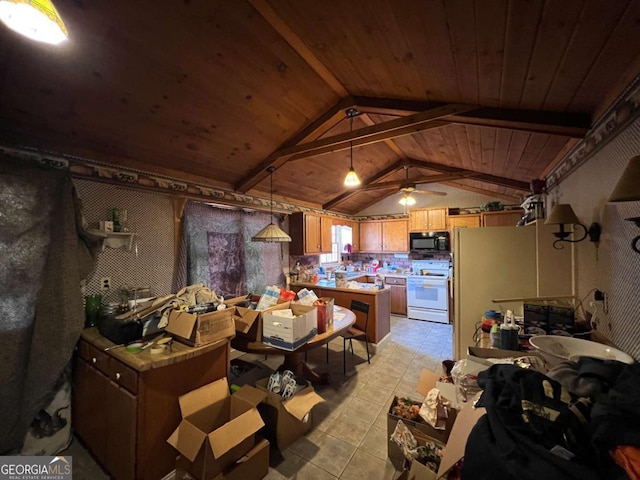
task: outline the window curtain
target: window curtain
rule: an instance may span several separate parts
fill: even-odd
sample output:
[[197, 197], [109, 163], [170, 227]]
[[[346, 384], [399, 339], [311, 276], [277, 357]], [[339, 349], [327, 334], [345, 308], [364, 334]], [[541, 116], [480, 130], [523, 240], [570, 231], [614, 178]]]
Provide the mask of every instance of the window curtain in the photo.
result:
[[182, 224], [182, 241], [179, 248], [177, 274], [174, 284], [175, 292], [185, 286], [201, 283], [225, 298], [240, 296], [248, 293], [262, 294], [267, 285], [284, 285], [285, 279], [282, 269], [284, 264], [283, 246], [278, 243], [268, 243], [252, 242], [250, 238], [271, 222], [271, 215], [261, 212], [248, 212], [218, 208], [198, 202], [187, 202], [183, 211]]

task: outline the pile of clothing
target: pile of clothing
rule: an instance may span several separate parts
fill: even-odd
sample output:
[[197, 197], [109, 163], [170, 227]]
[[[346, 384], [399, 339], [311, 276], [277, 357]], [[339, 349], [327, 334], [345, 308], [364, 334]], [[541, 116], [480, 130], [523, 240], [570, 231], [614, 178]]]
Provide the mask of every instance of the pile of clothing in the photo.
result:
[[629, 365], [615, 361], [583, 357], [577, 362], [565, 362], [545, 373], [532, 369], [523, 369], [514, 365], [495, 365], [478, 374], [478, 383], [483, 392], [477, 404], [486, 408], [487, 414], [480, 418], [467, 439], [462, 476], [463, 480], [541, 479], [612, 480], [625, 479], [640, 480], [640, 364]]

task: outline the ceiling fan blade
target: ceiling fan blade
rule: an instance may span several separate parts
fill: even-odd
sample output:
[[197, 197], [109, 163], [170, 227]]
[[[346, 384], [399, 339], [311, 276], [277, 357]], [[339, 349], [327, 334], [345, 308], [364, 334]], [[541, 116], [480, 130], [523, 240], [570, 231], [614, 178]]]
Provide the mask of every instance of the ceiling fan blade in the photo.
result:
[[447, 194], [446, 192], [442, 192], [429, 190], [422, 190], [416, 189], [411, 192], [412, 193], [425, 194], [440, 196], [446, 196]]

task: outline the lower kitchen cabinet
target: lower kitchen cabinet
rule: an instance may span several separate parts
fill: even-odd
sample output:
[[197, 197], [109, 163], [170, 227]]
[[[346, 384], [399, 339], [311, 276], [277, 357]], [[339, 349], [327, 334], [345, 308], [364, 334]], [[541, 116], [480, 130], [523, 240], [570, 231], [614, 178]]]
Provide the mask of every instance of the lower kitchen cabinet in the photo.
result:
[[228, 375], [230, 356], [229, 344], [226, 340], [202, 347], [195, 348], [175, 343], [171, 352], [151, 356], [148, 349], [134, 355], [121, 348], [105, 352], [104, 348], [114, 344], [98, 334], [96, 328], [85, 329], [78, 344], [74, 361], [74, 370], [72, 404], [72, 424], [75, 433], [85, 444], [105, 470], [116, 480], [149, 479], [159, 480], [175, 468], [176, 451], [166, 441], [181, 420], [178, 397], [192, 390]]
[[406, 279], [393, 277], [385, 277], [385, 284], [390, 286], [390, 310], [392, 314], [407, 315], [407, 302]]

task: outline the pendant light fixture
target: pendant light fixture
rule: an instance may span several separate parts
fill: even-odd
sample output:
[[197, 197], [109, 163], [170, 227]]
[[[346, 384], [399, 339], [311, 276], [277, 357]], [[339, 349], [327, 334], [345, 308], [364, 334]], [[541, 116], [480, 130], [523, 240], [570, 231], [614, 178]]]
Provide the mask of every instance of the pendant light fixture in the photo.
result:
[[50, 0], [0, 0], [0, 20], [13, 30], [33, 40], [56, 45], [63, 41], [67, 38], [67, 30], [59, 14]]
[[270, 243], [279, 242], [291, 242], [291, 237], [273, 222], [273, 174], [277, 168], [270, 166], [266, 170], [270, 175], [270, 211], [271, 223], [265, 227], [252, 237], [252, 241], [257, 242], [266, 242]]
[[[350, 187], [360, 185], [361, 182], [353, 167], [353, 139], [350, 142], [350, 168], [346, 176], [344, 181], [344, 185]], [[350, 108], [346, 110], [346, 115], [350, 120], [350, 132], [354, 131], [353, 130], [353, 117], [359, 114], [355, 108]]]
[[[404, 206], [412, 206], [416, 204], [416, 199], [412, 196], [410, 191], [405, 191], [403, 196], [402, 197], [399, 201], [400, 204]], [[408, 172], [409, 166], [407, 165], [404, 166], [405, 172], [406, 183], [408, 186], [409, 182], [409, 174]]]

